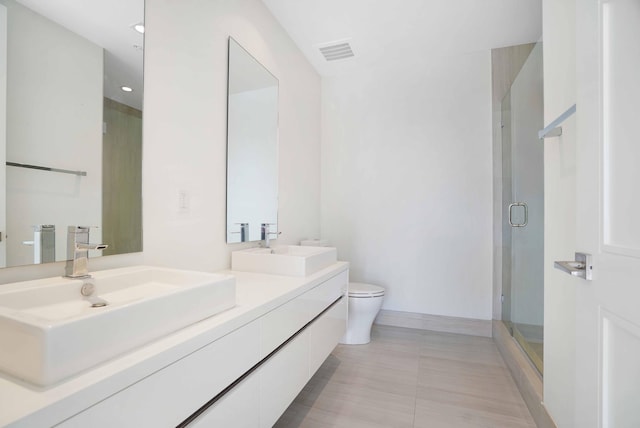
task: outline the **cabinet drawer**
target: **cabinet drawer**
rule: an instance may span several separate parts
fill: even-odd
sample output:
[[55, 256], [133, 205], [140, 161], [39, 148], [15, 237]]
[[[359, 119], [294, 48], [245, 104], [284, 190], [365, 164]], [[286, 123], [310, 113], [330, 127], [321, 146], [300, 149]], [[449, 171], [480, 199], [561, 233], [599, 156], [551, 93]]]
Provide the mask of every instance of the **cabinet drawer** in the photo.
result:
[[261, 324], [261, 334], [260, 351], [261, 359], [265, 357], [325, 309], [339, 297], [346, 292], [348, 285], [348, 270], [331, 278], [300, 296], [282, 305], [263, 316], [260, 320]]
[[345, 271], [331, 278], [304, 294], [304, 298], [306, 301], [310, 311], [309, 321], [315, 317], [342, 295], [346, 294], [348, 285], [348, 271]]
[[104, 400], [58, 425], [65, 428], [76, 427], [80, 428], [143, 427], [175, 427], [239, 377], [250, 367], [259, 361], [258, 339], [259, 335], [259, 323], [255, 321], [236, 330]]
[[344, 334], [346, 329], [348, 300], [346, 295], [342, 299], [309, 326], [308, 330], [309, 334], [309, 357], [310, 377], [314, 374], [337, 345]]
[[300, 296], [278, 307], [260, 318], [260, 358], [264, 358], [270, 353], [287, 340], [301, 328], [310, 321], [308, 307], [304, 299]]
[[260, 395], [259, 399], [260, 417], [260, 427], [271, 428], [302, 389], [309, 379], [309, 369], [308, 362], [309, 342], [307, 329], [305, 330], [275, 354], [256, 372], [260, 379]]
[[255, 428], [259, 427], [260, 416], [258, 407], [259, 397], [259, 377], [254, 373], [246, 378], [225, 395], [217, 402], [189, 424], [189, 428], [233, 427], [234, 428]]

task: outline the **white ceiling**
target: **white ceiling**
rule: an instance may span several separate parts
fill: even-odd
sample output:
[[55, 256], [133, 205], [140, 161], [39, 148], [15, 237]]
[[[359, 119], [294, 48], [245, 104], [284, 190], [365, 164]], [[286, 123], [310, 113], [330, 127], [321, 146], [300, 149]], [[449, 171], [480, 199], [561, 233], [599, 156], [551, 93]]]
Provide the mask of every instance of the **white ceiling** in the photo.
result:
[[[143, 83], [143, 36], [130, 27], [144, 21], [144, 0], [16, 0], [21, 4], [100, 46], [105, 49], [105, 96], [138, 109], [142, 109]], [[122, 84], [134, 88], [133, 93], [124, 93], [119, 89]]]
[[[321, 0], [262, 0], [319, 73], [326, 76], [338, 74], [354, 70], [420, 58], [427, 60], [434, 56], [442, 56], [480, 51], [538, 41], [541, 37], [542, 11], [541, 0]], [[327, 62], [319, 52], [317, 45], [349, 39], [356, 57], [339, 61]]]
[[[472, 52], [538, 41], [541, 36], [541, 0], [278, 0], [262, 0], [315, 68], [322, 75], [333, 75], [359, 69], [410, 61], [427, 61], [432, 57]], [[142, 50], [133, 46], [143, 46], [143, 37], [129, 27], [144, 20], [144, 0], [17, 0], [21, 3], [105, 48], [105, 95], [136, 108], [142, 107]], [[349, 39], [355, 54], [353, 58], [328, 63], [319, 52], [318, 45]], [[134, 87], [135, 93], [127, 95], [117, 89], [122, 85]]]

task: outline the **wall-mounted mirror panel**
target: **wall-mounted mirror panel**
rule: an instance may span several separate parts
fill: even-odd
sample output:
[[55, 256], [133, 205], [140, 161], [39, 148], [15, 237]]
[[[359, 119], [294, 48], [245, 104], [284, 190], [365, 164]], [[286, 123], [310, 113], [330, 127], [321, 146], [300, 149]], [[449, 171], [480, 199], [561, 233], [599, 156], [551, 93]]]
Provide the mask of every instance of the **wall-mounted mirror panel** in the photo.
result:
[[[104, 252], [91, 251], [90, 257], [142, 251], [141, 182], [143, 67], [143, 34], [133, 27], [144, 22], [144, 0], [0, 0], [0, 167], [0, 267], [5, 267], [67, 260], [67, 229], [69, 225], [96, 226], [91, 232], [90, 242], [110, 244]], [[132, 90], [124, 92], [123, 85]]]
[[227, 184], [227, 243], [233, 243], [263, 240], [261, 224], [269, 224], [269, 231], [275, 235], [277, 230], [278, 186], [278, 80], [259, 62], [234, 40], [229, 38], [228, 101]]

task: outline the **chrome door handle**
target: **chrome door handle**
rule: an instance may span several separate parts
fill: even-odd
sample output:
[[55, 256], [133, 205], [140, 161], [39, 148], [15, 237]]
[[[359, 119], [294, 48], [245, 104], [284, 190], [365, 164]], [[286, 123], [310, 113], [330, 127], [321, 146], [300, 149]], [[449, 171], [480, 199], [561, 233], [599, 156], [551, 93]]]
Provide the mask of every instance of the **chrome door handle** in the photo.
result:
[[592, 280], [592, 254], [576, 252], [575, 254], [574, 261], [554, 261], [554, 268], [558, 269], [573, 276], [579, 277], [589, 281]]
[[[522, 202], [517, 202], [515, 203], [511, 203], [509, 206], [508, 210], [509, 224], [513, 227], [525, 227], [528, 223], [528, 207], [526, 203]], [[523, 207], [524, 209], [524, 222], [522, 223], [513, 223], [512, 219], [513, 207]]]

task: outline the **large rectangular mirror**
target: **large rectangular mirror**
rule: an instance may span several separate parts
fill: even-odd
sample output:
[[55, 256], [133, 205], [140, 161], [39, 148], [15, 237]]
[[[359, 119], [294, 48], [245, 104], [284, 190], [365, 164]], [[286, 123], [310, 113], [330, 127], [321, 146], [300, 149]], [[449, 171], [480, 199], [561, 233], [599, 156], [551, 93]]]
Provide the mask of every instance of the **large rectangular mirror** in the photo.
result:
[[109, 248], [103, 252], [91, 252], [91, 257], [142, 251], [141, 187], [144, 0], [0, 0], [0, 178], [0, 267], [4, 267], [66, 260], [67, 230], [68, 225], [96, 226], [91, 232], [90, 242], [108, 244]]
[[229, 38], [228, 101], [227, 184], [227, 243], [255, 241], [264, 239], [262, 225], [267, 224], [273, 236], [277, 236], [278, 180], [278, 80], [259, 62], [234, 40]]

